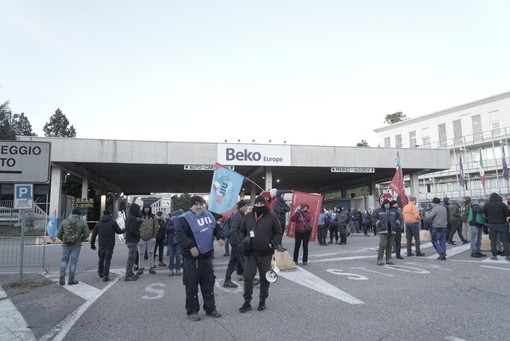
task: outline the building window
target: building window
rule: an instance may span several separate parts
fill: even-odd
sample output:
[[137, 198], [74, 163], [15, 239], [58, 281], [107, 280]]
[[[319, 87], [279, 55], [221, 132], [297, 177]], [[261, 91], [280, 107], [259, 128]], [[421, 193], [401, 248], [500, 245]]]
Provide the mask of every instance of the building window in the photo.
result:
[[390, 137], [386, 137], [385, 139], [384, 137], [384, 147], [386, 148], [390, 148], [391, 146], [390, 141]]
[[411, 131], [410, 133], [409, 131], [409, 135], [410, 147], [412, 148], [417, 147], [416, 136], [416, 131]]
[[396, 148], [401, 148], [402, 146], [402, 136], [403, 135], [399, 134], [395, 136], [395, 140]]
[[460, 120], [455, 120], [454, 119], [453, 124], [454, 144], [455, 146], [462, 145], [463, 141], [462, 128], [461, 124], [461, 120], [459, 119]]
[[480, 114], [472, 116], [472, 118], [473, 136], [474, 142], [479, 142], [481, 141], [483, 137], [481, 119], [481, 115], [478, 115]]
[[422, 146], [426, 148], [430, 148], [430, 134], [428, 126], [427, 128], [422, 128]]
[[445, 148], [447, 145], [446, 124], [444, 123], [438, 125], [439, 147], [440, 146], [441, 148]]
[[495, 122], [491, 122], [491, 126], [492, 136], [499, 136], [501, 135], [500, 122], [498, 121], [493, 121]]

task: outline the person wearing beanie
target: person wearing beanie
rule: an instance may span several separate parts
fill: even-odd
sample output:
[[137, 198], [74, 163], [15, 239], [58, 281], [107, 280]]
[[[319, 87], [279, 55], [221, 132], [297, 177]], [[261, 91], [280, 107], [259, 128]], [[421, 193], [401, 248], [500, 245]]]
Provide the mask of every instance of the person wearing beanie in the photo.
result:
[[[400, 224], [399, 214], [398, 210], [394, 209], [388, 199], [385, 199], [381, 204], [381, 206], [374, 211], [372, 215], [372, 223], [377, 229], [380, 238], [377, 262], [377, 265], [392, 264], [391, 257], [391, 253], [393, 238], [398, 225]], [[384, 255], [386, 259], [383, 259]]]
[[99, 246], [98, 255], [99, 259], [98, 266], [98, 275], [105, 282], [109, 281], [109, 271], [112, 257], [115, 245], [116, 234], [123, 234], [124, 232], [113, 218], [109, 210], [105, 210], [99, 222], [95, 225], [90, 242], [92, 250], [96, 250], [95, 242], [98, 235], [99, 235]]
[[[280, 223], [282, 230], [282, 235], [286, 234], [285, 233], [286, 219], [286, 213], [290, 211], [290, 206], [286, 202], [284, 198], [285, 191], [277, 190], [274, 198], [272, 202], [272, 212], [275, 213]], [[284, 252], [288, 250], [279, 243], [276, 250], [279, 252]]]
[[438, 254], [438, 260], [446, 260], [446, 239], [448, 219], [447, 215], [447, 211], [445, 206], [440, 204], [440, 198], [434, 197], [432, 201], [432, 209], [425, 213], [425, 218], [431, 222], [432, 230], [431, 235], [432, 243]]
[[390, 206], [398, 212], [398, 216], [399, 224], [398, 223], [395, 229], [394, 241], [396, 257], [398, 259], [404, 259], [401, 255], [401, 242], [404, 223], [403, 218], [398, 206], [398, 202], [395, 200], [390, 201]]
[[214, 252], [214, 245], [213, 241], [214, 237], [217, 239], [220, 247], [224, 247], [224, 240], [221, 234], [221, 228], [214, 217], [205, 207], [205, 202], [201, 196], [193, 196], [190, 201], [190, 210], [174, 220], [176, 237], [179, 244], [183, 261], [183, 282], [185, 285], [186, 299], [185, 308], [189, 319], [193, 321], [199, 321], [201, 318], [199, 314], [200, 306], [198, 296], [198, 286], [200, 285], [203, 301], [203, 307], [207, 316], [215, 318], [222, 317], [216, 308], [214, 293], [215, 276], [212, 261], [212, 256]]
[[248, 208], [247, 204], [243, 199], [237, 203], [237, 210], [228, 220], [230, 228], [230, 233], [229, 242], [231, 246], [231, 250], [230, 257], [225, 276], [223, 287], [228, 288], [237, 288], [238, 286], [236, 283], [232, 282], [231, 277], [235, 269], [237, 269], [238, 278], [242, 276], [244, 272], [244, 257], [239, 248], [241, 238], [240, 237], [240, 226]]
[[260, 311], [266, 310], [265, 302], [269, 294], [269, 288], [270, 284], [265, 275], [271, 268], [271, 262], [275, 247], [281, 243], [282, 233], [282, 229], [277, 216], [268, 209], [266, 201], [263, 196], [258, 196], [255, 200], [253, 210], [245, 216], [240, 226], [243, 251], [246, 257], [245, 266], [243, 277], [244, 283], [244, 303], [239, 310], [243, 314], [251, 309], [251, 304], [253, 289], [255, 275], [258, 269], [260, 276], [260, 299], [258, 309]]
[[64, 286], [67, 266], [70, 262], [69, 269], [69, 274], [68, 285], [74, 285], [79, 283], [75, 279], [75, 275], [77, 264], [81, 249], [82, 243], [89, 237], [89, 229], [87, 223], [80, 217], [81, 211], [79, 208], [74, 208], [70, 217], [62, 221], [58, 229], [57, 236], [62, 242], [62, 250], [60, 266], [60, 273], [59, 284]]
[[310, 205], [303, 203], [296, 209], [290, 220], [295, 223], [295, 243], [293, 255], [293, 260], [297, 265], [301, 242], [303, 245], [303, 251], [302, 264], [307, 266], [308, 254], [308, 247], [309, 241], [312, 231], [307, 231], [305, 227], [311, 227], [311, 223], [312, 217], [308, 210]]

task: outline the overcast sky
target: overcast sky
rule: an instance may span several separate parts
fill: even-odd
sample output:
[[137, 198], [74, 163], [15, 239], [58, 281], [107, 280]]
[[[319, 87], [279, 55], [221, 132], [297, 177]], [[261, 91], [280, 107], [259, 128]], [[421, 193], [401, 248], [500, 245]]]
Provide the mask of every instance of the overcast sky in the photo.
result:
[[173, 1], [123, 1], [0, 0], [0, 39], [2, 46], [0, 61], [0, 102], [10, 101], [11, 111], [28, 116], [35, 134], [44, 136], [42, 128], [59, 107], [76, 129], [78, 138], [124, 139], [170, 141], [241, 142], [279, 143], [351, 146], [364, 139], [372, 146], [378, 146], [378, 135], [372, 130], [383, 126], [386, 114], [400, 111], [412, 118], [510, 91], [510, 0], [435, 0], [419, 1], [345, 0]]

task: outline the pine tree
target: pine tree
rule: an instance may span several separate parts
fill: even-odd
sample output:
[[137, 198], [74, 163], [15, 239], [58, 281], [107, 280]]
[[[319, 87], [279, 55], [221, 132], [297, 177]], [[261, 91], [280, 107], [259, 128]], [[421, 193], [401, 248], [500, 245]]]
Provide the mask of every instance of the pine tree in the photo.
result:
[[49, 122], [47, 122], [43, 128], [46, 137], [76, 137], [76, 131], [73, 125], [69, 126], [69, 122], [65, 115], [60, 109], [57, 109], [54, 115], [51, 116]]
[[16, 134], [13, 129], [11, 125], [12, 115], [9, 105], [9, 102], [5, 102], [4, 104], [0, 105], [0, 139], [7, 140], [15, 140], [16, 136]]

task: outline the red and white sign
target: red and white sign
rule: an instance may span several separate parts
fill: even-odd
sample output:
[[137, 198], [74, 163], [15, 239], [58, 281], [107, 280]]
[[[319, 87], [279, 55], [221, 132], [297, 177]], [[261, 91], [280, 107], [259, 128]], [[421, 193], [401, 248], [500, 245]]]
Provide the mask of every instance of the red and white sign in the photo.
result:
[[386, 199], [390, 200], [390, 201], [394, 200], [394, 198], [392, 194], [388, 193], [383, 193], [379, 198], [379, 202], [382, 206], [382, 202]]

